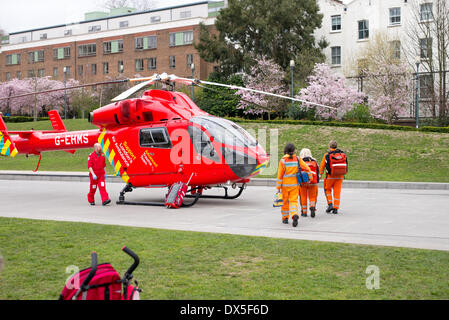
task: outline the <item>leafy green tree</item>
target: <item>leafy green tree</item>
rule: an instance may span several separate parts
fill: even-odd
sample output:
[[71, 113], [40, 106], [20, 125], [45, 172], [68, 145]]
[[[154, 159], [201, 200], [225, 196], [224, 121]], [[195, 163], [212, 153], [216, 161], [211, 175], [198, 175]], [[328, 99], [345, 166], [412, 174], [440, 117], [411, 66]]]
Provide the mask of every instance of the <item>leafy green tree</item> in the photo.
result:
[[[240, 103], [240, 96], [235, 94], [236, 90], [223, 87], [211, 86], [204, 86], [208, 89], [204, 89], [195, 97], [196, 104], [203, 110], [213, 115], [221, 117], [228, 117], [243, 116], [243, 110], [239, 110], [238, 107]], [[234, 75], [227, 77], [218, 72], [214, 72], [209, 75], [208, 81], [234, 85], [239, 86], [243, 86], [243, 81], [241, 75]]]
[[289, 69], [291, 59], [295, 60], [295, 73], [299, 79], [305, 79], [312, 69], [315, 63], [324, 61], [322, 49], [328, 45], [325, 40], [315, 41], [314, 31], [321, 26], [322, 18], [316, 0], [279, 0], [275, 2], [268, 0], [229, 0], [228, 7], [220, 10], [215, 23], [216, 32], [205, 25], [201, 25], [200, 39], [196, 46], [202, 58], [209, 62], [218, 62], [222, 72], [229, 75], [241, 71], [248, 71], [257, 61], [258, 57], [264, 56], [278, 64], [285, 70]]

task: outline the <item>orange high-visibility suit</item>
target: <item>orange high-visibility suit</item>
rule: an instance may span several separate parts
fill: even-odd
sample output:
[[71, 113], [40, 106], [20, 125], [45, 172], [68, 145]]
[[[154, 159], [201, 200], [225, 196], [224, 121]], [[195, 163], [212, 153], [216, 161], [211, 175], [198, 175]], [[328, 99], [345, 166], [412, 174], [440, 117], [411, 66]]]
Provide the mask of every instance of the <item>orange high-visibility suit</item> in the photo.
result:
[[282, 220], [288, 220], [289, 215], [292, 219], [294, 215], [298, 215], [298, 198], [299, 194], [298, 183], [296, 175], [298, 171], [298, 162], [303, 172], [308, 172], [310, 180], [312, 177], [311, 170], [305, 163], [302, 159], [300, 159], [294, 154], [291, 159], [288, 154], [281, 159], [278, 167], [278, 171], [276, 187], [278, 191], [282, 192], [283, 204], [281, 208]]
[[[344, 178], [344, 175], [330, 175], [326, 173], [323, 183], [328, 205], [333, 204], [334, 209], [338, 210], [340, 205], [341, 189]], [[326, 157], [327, 153], [323, 157], [320, 166], [320, 173], [322, 176], [325, 170], [326, 163]], [[336, 149], [331, 148], [330, 151], [335, 151]]]
[[[315, 208], [317, 200], [318, 192], [318, 169], [315, 173], [312, 169], [311, 171], [313, 178], [307, 183], [300, 184], [299, 190], [300, 192], [301, 214], [307, 214], [307, 204], [309, 200], [309, 206]], [[315, 159], [309, 158], [303, 158], [304, 161], [307, 165], [307, 161], [314, 161], [317, 170], [317, 164]]]

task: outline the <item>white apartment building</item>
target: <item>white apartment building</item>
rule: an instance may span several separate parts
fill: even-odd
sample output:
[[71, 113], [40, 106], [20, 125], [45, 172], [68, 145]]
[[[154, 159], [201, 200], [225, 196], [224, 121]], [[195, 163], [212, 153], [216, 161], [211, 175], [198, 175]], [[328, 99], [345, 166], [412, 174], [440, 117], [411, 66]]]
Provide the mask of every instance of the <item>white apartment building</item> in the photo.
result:
[[[376, 33], [381, 33], [386, 34], [397, 50], [395, 54], [399, 57], [410, 60], [410, 56], [414, 56], [419, 51], [413, 52], [404, 52], [405, 48], [410, 48], [404, 42], [408, 41], [406, 29], [412, 18], [412, 4], [409, 2], [417, 0], [352, 0], [348, 1], [332, 0], [318, 0], [323, 19], [322, 28], [316, 31], [315, 37], [319, 39], [323, 37], [328, 41], [329, 45], [325, 50], [326, 62], [338, 71], [348, 76], [353, 76], [354, 69], [352, 65], [358, 58], [365, 45], [375, 37]], [[432, 1], [421, 1], [423, 3], [432, 3]], [[423, 10], [429, 8], [429, 6], [422, 6]]]
[[[350, 78], [359, 76], [358, 63], [362, 57], [361, 52], [369, 42], [374, 40], [378, 33], [386, 36], [392, 47], [394, 56], [408, 63], [412, 72], [416, 72], [416, 63], [420, 61], [419, 88], [419, 97], [421, 102], [428, 102], [429, 86], [432, 81], [428, 66], [429, 57], [431, 53], [435, 58], [437, 41], [430, 36], [423, 34], [418, 26], [432, 21], [433, 17], [434, 4], [432, 0], [317, 0], [323, 17], [322, 27], [315, 32], [316, 39], [325, 38], [329, 45], [324, 51], [327, 63], [337, 72]], [[430, 116], [430, 110], [423, 107], [420, 111], [420, 116]], [[363, 79], [359, 79], [358, 83], [359, 89], [363, 90]], [[410, 110], [410, 116], [414, 115], [414, 105]], [[434, 74], [434, 86], [439, 81]], [[416, 32], [415, 36], [410, 34]]]

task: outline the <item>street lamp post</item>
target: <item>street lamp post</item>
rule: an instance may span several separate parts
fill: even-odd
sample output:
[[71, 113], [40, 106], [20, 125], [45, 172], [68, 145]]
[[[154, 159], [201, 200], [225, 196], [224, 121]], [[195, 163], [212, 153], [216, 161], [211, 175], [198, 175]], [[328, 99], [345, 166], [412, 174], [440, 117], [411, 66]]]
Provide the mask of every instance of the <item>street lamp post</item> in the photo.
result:
[[[192, 79], [194, 79], [195, 66], [193, 62], [191, 65], [192, 75]], [[192, 85], [192, 100], [193, 102], [195, 98], [194, 97], [194, 85]]]
[[416, 62], [416, 96], [415, 109], [416, 125], [417, 130], [419, 127], [419, 67], [421, 62], [420, 57], [417, 57]]
[[[294, 72], [295, 62], [292, 58], [292, 60], [290, 60], [291, 80], [291, 98], [295, 97], [294, 96]], [[294, 101], [292, 100], [291, 104], [292, 110], [293, 112]]]
[[65, 67], [63, 68], [64, 76], [64, 119], [67, 119], [67, 103], [66, 86], [66, 81], [67, 71], [67, 67]]

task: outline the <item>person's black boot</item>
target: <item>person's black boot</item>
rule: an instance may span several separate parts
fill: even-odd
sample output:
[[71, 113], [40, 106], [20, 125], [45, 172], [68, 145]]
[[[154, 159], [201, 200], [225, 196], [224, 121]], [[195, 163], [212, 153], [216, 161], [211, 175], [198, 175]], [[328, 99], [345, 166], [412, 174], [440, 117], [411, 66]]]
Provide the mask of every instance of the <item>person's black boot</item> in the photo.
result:
[[338, 209], [336, 209], [334, 208], [332, 213], [334, 214], [338, 214]]
[[334, 208], [333, 209], [333, 205], [331, 202], [329, 205], [328, 203], [328, 208], [326, 209], [326, 213], [331, 213], [332, 212]]
[[91, 206], [95, 206], [95, 202], [91, 202], [90, 204]]
[[293, 227], [297, 227], [298, 223], [298, 219], [299, 219], [298, 215], [294, 215], [293, 217], [293, 221], [292, 225]]
[[307, 213], [301, 213], [302, 218], [303, 217], [307, 217]]
[[110, 202], [111, 204], [111, 200], [109, 198], [108, 200], [104, 201], [102, 205], [105, 206], [109, 204]]
[[310, 207], [311, 217], [314, 218], [315, 216], [316, 208], [314, 207]]
[[284, 224], [288, 224], [288, 219], [283, 219], [282, 222]]

